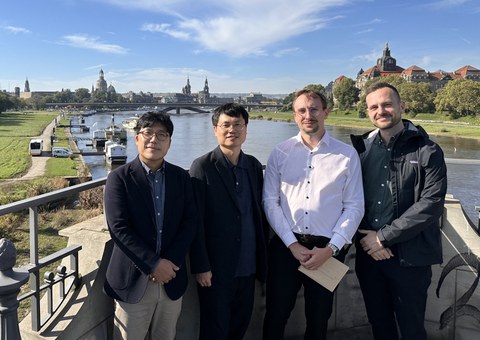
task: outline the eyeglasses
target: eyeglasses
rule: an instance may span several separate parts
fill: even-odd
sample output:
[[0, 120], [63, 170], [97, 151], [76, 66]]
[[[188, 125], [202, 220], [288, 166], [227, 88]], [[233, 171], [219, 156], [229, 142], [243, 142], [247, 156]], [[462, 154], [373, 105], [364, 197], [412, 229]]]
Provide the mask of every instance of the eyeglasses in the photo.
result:
[[170, 136], [168, 132], [161, 131], [155, 132], [147, 130], [143, 131], [140, 131], [139, 134], [141, 134], [145, 139], [150, 140], [155, 136], [159, 141], [166, 141]]
[[224, 123], [220, 125], [217, 125], [218, 128], [219, 126], [222, 130], [226, 131], [232, 128], [233, 128], [234, 131], [241, 131], [245, 128], [246, 124], [237, 123], [233, 124], [228, 123]]
[[312, 116], [318, 116], [321, 112], [321, 110], [315, 107], [311, 107], [309, 108], [302, 108], [298, 110], [295, 111], [296, 114], [302, 117], [305, 117], [307, 112]]

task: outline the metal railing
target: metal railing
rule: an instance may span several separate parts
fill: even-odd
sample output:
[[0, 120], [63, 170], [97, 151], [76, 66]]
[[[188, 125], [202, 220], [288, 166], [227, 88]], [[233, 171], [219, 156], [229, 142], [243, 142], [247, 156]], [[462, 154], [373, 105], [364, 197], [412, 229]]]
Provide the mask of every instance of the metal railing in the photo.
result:
[[[33, 331], [39, 331], [54, 314], [72, 287], [78, 287], [80, 282], [80, 276], [78, 270], [78, 253], [82, 249], [81, 245], [73, 245], [58, 251], [39, 260], [38, 229], [38, 207], [43, 204], [67, 197], [77, 195], [81, 192], [104, 185], [106, 181], [106, 177], [101, 179], [90, 181], [23, 200], [0, 206], [0, 216], [12, 213], [23, 211], [28, 209], [29, 213], [29, 220], [30, 254], [29, 263], [25, 268], [29, 274], [29, 282], [30, 288], [28, 292], [18, 298], [19, 301], [30, 298], [31, 318]], [[44, 284], [40, 286], [40, 270], [49, 265], [68, 257], [70, 258], [70, 267], [68, 270], [64, 265], [57, 266], [56, 273], [50, 272], [46, 272], [44, 276]], [[40, 302], [41, 294], [45, 289], [47, 300], [47, 311], [42, 314], [47, 316], [41, 320]], [[54, 291], [54, 286], [58, 286], [58, 300], [55, 300]], [[0, 292], [2, 283], [0, 279]], [[66, 281], [71, 277], [71, 282]]]

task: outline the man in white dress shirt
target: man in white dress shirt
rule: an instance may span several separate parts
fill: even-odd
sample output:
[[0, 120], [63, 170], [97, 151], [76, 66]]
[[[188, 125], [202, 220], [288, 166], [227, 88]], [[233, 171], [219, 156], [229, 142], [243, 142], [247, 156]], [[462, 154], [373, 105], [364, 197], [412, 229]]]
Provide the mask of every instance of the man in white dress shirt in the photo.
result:
[[333, 255], [343, 262], [346, 252], [344, 246], [350, 244], [364, 213], [364, 202], [360, 160], [354, 148], [331, 137], [325, 129], [324, 122], [328, 115], [327, 103], [324, 95], [317, 91], [305, 89], [295, 93], [293, 105], [294, 118], [299, 128], [299, 134], [277, 145], [269, 157], [265, 173], [263, 203], [268, 220], [275, 233], [269, 245], [269, 267], [266, 290], [266, 312], [263, 329], [263, 340], [283, 339], [285, 327], [291, 312], [295, 305], [297, 294], [303, 284], [304, 291], [306, 323], [305, 340], [314, 339], [326, 339], [328, 320], [332, 311], [333, 293], [298, 271], [300, 265], [308, 269], [317, 269]]

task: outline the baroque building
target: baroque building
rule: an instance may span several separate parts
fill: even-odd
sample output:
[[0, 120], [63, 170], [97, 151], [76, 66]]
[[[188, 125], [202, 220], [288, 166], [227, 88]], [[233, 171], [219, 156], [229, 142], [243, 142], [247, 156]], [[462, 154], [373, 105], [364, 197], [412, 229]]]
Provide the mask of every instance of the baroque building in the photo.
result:
[[[117, 92], [116, 91], [113, 85], [107, 86], [107, 81], [105, 80], [103, 68], [99, 72], [99, 77], [96, 81], [95, 86], [95, 91], [103, 92], [108, 93], [114, 94]], [[92, 94], [93, 92], [93, 85], [92, 87]]]
[[362, 89], [367, 81], [374, 78], [391, 75], [397, 75], [402, 77], [408, 82], [424, 82], [429, 83], [433, 91], [436, 91], [444, 86], [448, 81], [456, 79], [470, 79], [476, 81], [480, 81], [480, 70], [472, 66], [468, 65], [462, 67], [452, 72], [447, 72], [440, 70], [433, 72], [429, 72], [415, 65], [409, 67], [405, 69], [396, 64], [396, 59], [391, 56], [391, 53], [387, 42], [382, 57], [378, 58], [376, 65], [366, 70], [361, 69], [357, 74], [355, 87]]

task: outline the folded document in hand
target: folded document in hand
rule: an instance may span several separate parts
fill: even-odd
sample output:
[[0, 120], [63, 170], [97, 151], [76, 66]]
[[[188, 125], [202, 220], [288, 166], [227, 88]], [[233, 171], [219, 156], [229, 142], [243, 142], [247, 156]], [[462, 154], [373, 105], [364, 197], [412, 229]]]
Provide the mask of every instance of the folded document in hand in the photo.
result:
[[303, 273], [333, 293], [338, 284], [347, 272], [349, 268], [348, 266], [334, 258], [335, 257], [331, 257], [319, 268], [315, 270], [309, 270], [302, 266], [299, 267], [299, 271]]

